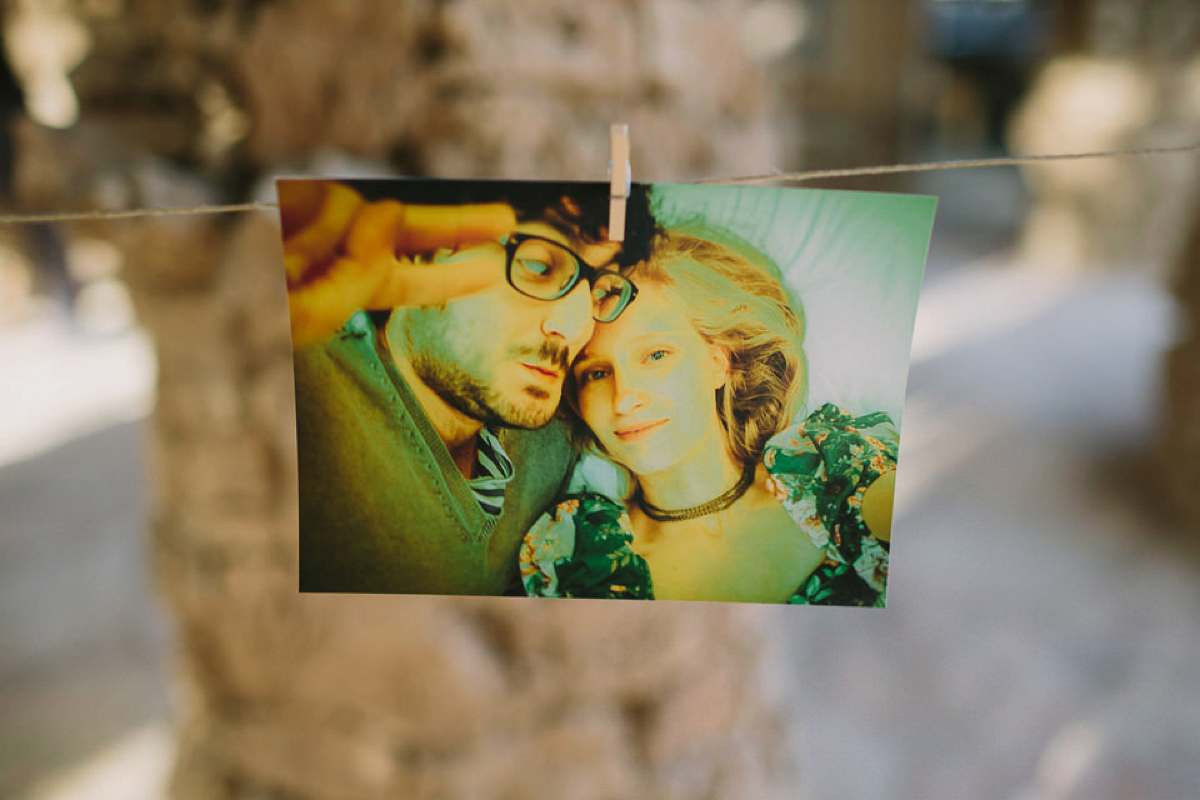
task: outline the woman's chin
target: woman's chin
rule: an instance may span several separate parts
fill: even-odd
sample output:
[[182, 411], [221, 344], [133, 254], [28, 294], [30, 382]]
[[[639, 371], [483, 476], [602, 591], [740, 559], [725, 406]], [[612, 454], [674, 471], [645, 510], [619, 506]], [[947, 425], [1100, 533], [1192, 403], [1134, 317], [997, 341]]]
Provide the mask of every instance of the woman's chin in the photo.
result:
[[634, 474], [638, 476], [655, 474], [669, 470], [678, 464], [680, 459], [661, 452], [641, 452], [643, 453], [614, 455], [614, 460]]

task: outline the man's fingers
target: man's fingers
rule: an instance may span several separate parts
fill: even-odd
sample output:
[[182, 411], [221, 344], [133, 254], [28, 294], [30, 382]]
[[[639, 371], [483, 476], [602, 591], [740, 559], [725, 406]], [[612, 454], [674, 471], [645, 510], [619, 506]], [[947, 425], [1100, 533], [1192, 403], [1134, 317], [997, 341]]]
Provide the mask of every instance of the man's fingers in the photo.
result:
[[415, 266], [405, 263], [397, 263], [369, 301], [368, 309], [383, 309], [440, 304], [487, 289], [503, 280], [503, 260], [494, 256], [482, 255], [477, 258], [470, 258], [448, 263], [437, 263]]
[[289, 299], [294, 341], [300, 345], [329, 336], [356, 311], [437, 304], [486, 289], [503, 279], [503, 252], [498, 247], [475, 258], [471, 252], [462, 252], [448, 262], [414, 265], [408, 256], [496, 240], [510, 233], [516, 225], [515, 211], [505, 203], [447, 206], [406, 205], [390, 199], [366, 203], [356, 191], [337, 182], [292, 180], [278, 182], [281, 218], [284, 230], [284, 260], [289, 282]]
[[328, 182], [315, 180], [289, 179], [277, 180], [277, 192], [283, 236], [285, 240], [294, 235], [315, 220], [326, 195]]
[[[312, 181], [280, 182], [281, 219], [285, 231], [284, 242], [285, 264], [289, 280], [296, 282], [303, 280], [306, 272], [316, 264], [325, 262], [334, 255], [356, 216], [365, 204], [359, 194], [348, 187], [335, 183], [317, 184]], [[319, 192], [312, 191], [310, 187], [314, 184], [320, 188]], [[301, 218], [305, 220], [303, 227], [297, 227]], [[294, 232], [289, 236], [286, 232], [290, 226]]]
[[299, 347], [321, 341], [331, 335], [358, 310], [380, 310], [438, 304], [486, 289], [503, 279], [503, 264], [497, 258], [484, 256], [447, 264], [415, 265], [382, 255], [374, 264], [365, 264], [354, 259], [340, 258], [318, 282], [290, 290], [288, 298], [294, 347]]
[[370, 307], [368, 301], [377, 291], [380, 280], [379, 272], [366, 269], [360, 262], [344, 258], [336, 261], [322, 278], [314, 283], [289, 290], [288, 299], [294, 347], [298, 347], [323, 340], [337, 331], [355, 312]]
[[390, 199], [367, 205], [360, 211], [346, 240], [346, 252], [356, 258], [369, 259], [383, 252], [400, 256], [429, 252], [443, 248], [455, 249], [461, 246], [500, 238], [510, 233], [516, 224], [515, 213], [505, 204], [450, 206], [405, 205]]
[[455, 249], [462, 246], [500, 238], [510, 233], [517, 223], [514, 211], [510, 206], [500, 203], [453, 206], [432, 206], [410, 205], [406, 207], [405, 224], [396, 246], [398, 252], [409, 254], [432, 251], [441, 248]]

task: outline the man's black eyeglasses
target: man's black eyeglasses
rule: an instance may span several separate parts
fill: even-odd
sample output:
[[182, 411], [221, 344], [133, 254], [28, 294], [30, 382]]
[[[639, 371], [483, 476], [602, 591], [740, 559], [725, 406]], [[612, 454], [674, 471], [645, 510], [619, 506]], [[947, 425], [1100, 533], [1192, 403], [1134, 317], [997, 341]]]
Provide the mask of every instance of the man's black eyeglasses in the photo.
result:
[[567, 247], [551, 239], [529, 234], [512, 233], [503, 241], [506, 251], [506, 277], [512, 287], [526, 296], [542, 300], [555, 300], [568, 295], [583, 278], [591, 284], [592, 318], [600, 322], [613, 322], [636, 296], [637, 288], [631, 280], [615, 271], [593, 267]]

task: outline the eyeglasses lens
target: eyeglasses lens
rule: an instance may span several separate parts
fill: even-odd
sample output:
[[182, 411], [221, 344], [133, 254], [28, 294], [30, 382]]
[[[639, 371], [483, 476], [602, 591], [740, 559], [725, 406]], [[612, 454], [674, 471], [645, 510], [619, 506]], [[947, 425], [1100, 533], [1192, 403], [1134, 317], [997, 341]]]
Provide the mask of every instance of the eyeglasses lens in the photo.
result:
[[543, 299], [555, 299], [563, 295], [570, 287], [579, 269], [576, 259], [570, 252], [550, 242], [537, 239], [526, 239], [518, 245], [513, 256], [511, 279], [515, 287], [532, 297]]
[[604, 270], [597, 271], [584, 267], [572, 252], [554, 242], [537, 238], [527, 238], [519, 241], [513, 254], [509, 274], [510, 281], [515, 288], [528, 296], [545, 300], [555, 300], [569, 293], [574, 287], [582, 271], [593, 275], [591, 291], [594, 319], [601, 322], [610, 322], [616, 319], [628, 304], [634, 290], [631, 283], [618, 273]]
[[630, 283], [618, 274], [610, 272], [603, 272], [596, 276], [592, 287], [593, 309], [593, 315], [596, 320], [602, 322], [610, 322], [616, 319], [628, 303], [632, 288]]

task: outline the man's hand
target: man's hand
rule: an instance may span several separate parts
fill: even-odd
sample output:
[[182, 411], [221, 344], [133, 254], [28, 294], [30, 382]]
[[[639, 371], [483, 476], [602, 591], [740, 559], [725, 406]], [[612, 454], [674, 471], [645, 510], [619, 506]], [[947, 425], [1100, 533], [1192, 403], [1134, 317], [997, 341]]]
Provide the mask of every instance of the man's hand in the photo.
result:
[[503, 259], [486, 255], [456, 260], [451, 264], [414, 263], [414, 255], [494, 240], [509, 234], [517, 224], [512, 208], [504, 204], [445, 206], [406, 205], [389, 199], [367, 204], [355, 190], [335, 182], [314, 180], [282, 180], [277, 183], [293, 340], [297, 347], [331, 336], [355, 311], [436, 304], [486, 289], [503, 279]]

